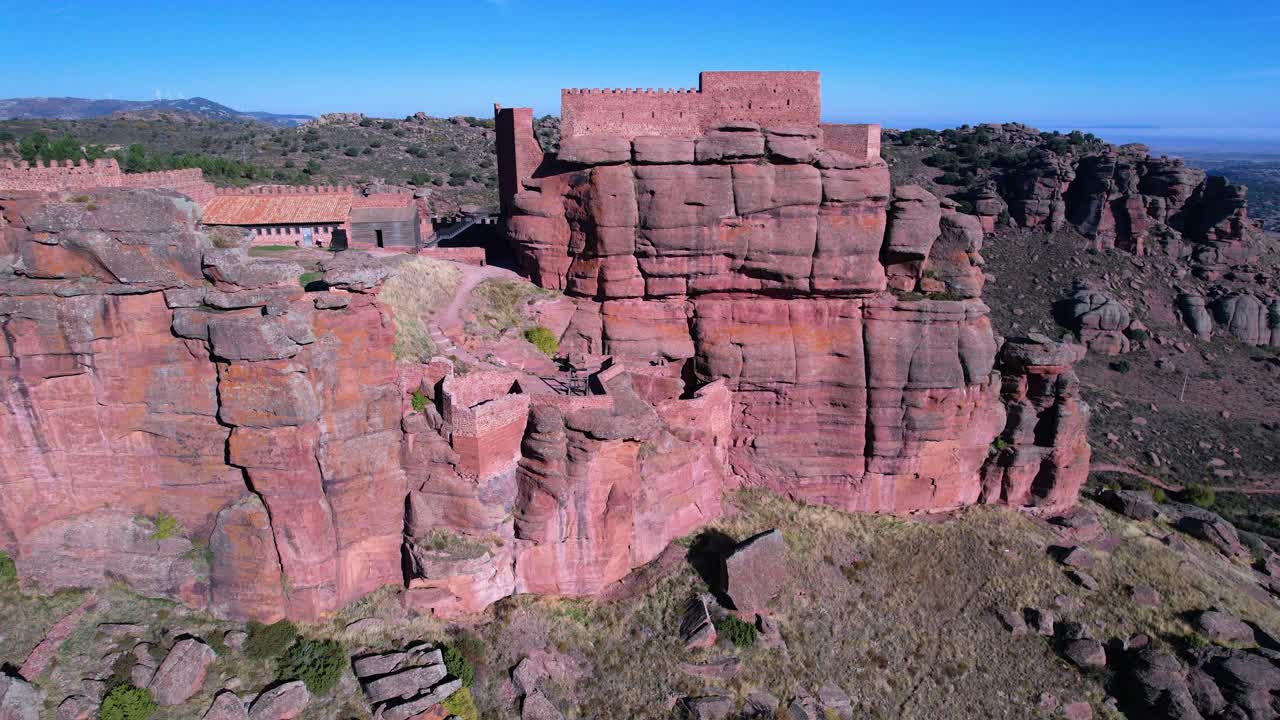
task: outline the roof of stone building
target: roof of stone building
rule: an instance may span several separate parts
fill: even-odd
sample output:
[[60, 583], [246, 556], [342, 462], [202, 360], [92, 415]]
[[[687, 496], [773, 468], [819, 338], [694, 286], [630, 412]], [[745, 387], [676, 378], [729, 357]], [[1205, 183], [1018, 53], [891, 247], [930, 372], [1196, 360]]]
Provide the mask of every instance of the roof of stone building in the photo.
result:
[[345, 193], [323, 193], [319, 194], [284, 194], [220, 195], [213, 198], [205, 207], [202, 222], [208, 225], [273, 225], [319, 223], [341, 223], [346, 222], [353, 203], [352, 195]]
[[356, 196], [352, 204], [352, 208], [379, 208], [406, 207], [412, 205], [414, 201], [413, 195], [406, 193], [376, 193], [365, 196]]
[[351, 223], [413, 221], [417, 219], [416, 208], [412, 205], [397, 207], [352, 207], [350, 217]]

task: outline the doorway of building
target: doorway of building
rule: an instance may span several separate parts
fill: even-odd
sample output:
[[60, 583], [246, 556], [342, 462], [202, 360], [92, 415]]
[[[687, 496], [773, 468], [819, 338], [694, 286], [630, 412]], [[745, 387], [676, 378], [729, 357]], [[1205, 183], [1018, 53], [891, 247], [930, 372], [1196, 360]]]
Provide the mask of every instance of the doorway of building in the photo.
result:
[[384, 243], [383, 232], [380, 228], [375, 230], [376, 238], [376, 246], [379, 248], [384, 248]]

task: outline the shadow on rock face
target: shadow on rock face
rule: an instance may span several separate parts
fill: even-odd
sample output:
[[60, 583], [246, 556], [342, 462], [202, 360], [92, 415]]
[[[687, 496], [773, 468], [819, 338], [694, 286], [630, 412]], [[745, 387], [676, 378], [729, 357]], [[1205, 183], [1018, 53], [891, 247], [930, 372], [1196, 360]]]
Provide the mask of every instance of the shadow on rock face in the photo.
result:
[[727, 587], [726, 559], [737, 546], [737, 541], [732, 537], [718, 530], [706, 530], [697, 536], [687, 552], [686, 559], [720, 601], [724, 603], [727, 599], [725, 594]]

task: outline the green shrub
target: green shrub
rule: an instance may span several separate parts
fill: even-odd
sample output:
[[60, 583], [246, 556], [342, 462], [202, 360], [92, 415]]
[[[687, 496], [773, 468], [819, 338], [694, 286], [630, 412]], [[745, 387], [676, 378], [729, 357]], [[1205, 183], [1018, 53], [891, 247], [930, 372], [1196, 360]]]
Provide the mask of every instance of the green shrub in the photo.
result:
[[1150, 493], [1155, 502], [1163, 504], [1168, 500], [1166, 492], [1163, 488], [1156, 486], [1152, 486]]
[[299, 276], [300, 285], [305, 289], [313, 283], [320, 282], [324, 274], [323, 272], [315, 271], [304, 273]]
[[1111, 362], [1108, 367], [1114, 371], [1120, 373], [1128, 373], [1131, 369], [1131, 363], [1127, 360], [1122, 359]]
[[1134, 342], [1141, 343], [1147, 341], [1150, 337], [1150, 333], [1146, 330], [1134, 328], [1128, 328], [1123, 331], [1124, 335]]
[[4, 552], [0, 551], [0, 586], [8, 585], [16, 582], [17, 578], [16, 566], [14, 561], [11, 556]]
[[244, 652], [250, 657], [256, 659], [268, 659], [280, 656], [287, 649], [293, 644], [297, 637], [297, 629], [289, 620], [281, 620], [266, 626], [256, 622], [250, 622], [248, 626], [248, 637], [244, 645]]
[[138, 688], [127, 684], [114, 686], [103, 700], [99, 710], [98, 719], [103, 720], [144, 720], [152, 715], [156, 709], [156, 705], [149, 690]]
[[411, 395], [411, 403], [412, 409], [416, 412], [424, 412], [430, 404], [430, 398], [419, 389], [415, 389]]
[[475, 669], [471, 662], [465, 657], [459, 648], [450, 645], [443, 648], [443, 657], [448, 673], [461, 680], [464, 688], [471, 688], [475, 679]]
[[536, 326], [525, 331], [524, 334], [525, 339], [537, 347], [541, 352], [550, 357], [554, 357], [559, 349], [558, 339], [551, 330], [543, 326]]
[[281, 679], [294, 680], [302, 680], [312, 693], [323, 694], [335, 687], [347, 662], [343, 646], [335, 640], [298, 639], [278, 661], [278, 674]]
[[1010, 443], [1002, 436], [997, 436], [991, 446], [993, 451], [998, 453], [1010, 447]]
[[448, 697], [441, 703], [441, 707], [451, 716], [455, 716], [461, 720], [478, 720], [480, 716], [469, 688], [463, 687]]
[[179, 536], [183, 533], [183, 528], [177, 519], [165, 512], [162, 512], [153, 518], [155, 528], [151, 534], [151, 538], [157, 540], [161, 540]]
[[1210, 508], [1216, 503], [1216, 495], [1213, 489], [1207, 485], [1199, 484], [1188, 484], [1181, 493], [1181, 497], [1183, 501], [1202, 508]]
[[733, 616], [728, 616], [714, 622], [719, 637], [727, 638], [737, 647], [750, 647], [756, 643], [758, 635], [756, 627], [752, 624]]

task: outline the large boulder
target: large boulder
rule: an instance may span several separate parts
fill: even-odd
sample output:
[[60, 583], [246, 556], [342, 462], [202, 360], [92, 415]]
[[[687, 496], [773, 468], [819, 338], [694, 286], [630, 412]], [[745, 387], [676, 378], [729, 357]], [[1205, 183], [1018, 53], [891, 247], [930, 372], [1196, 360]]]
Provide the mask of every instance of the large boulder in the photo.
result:
[[176, 643], [159, 666], [148, 687], [157, 703], [161, 705], [180, 705], [200, 691], [209, 668], [216, 659], [216, 652], [202, 641], [194, 638], [186, 638]]
[[1194, 626], [1202, 635], [1212, 641], [1220, 643], [1247, 644], [1254, 644], [1254, 631], [1250, 626], [1233, 615], [1217, 610], [1207, 610], [1200, 613], [1195, 617]]
[[250, 720], [246, 706], [235, 693], [229, 690], [225, 690], [217, 694], [206, 713], [202, 716], [202, 720]]
[[0, 672], [0, 720], [39, 720], [44, 703], [44, 692], [34, 685], [15, 675], [11, 675], [6, 672]]
[[752, 612], [765, 609], [768, 604], [780, 591], [786, 579], [786, 545], [781, 533], [776, 529], [763, 532], [747, 539], [738, 544], [725, 560], [725, 593], [738, 612]]
[[1100, 502], [1113, 511], [1130, 518], [1138, 520], [1153, 520], [1159, 511], [1159, 507], [1148, 493], [1139, 491], [1104, 489], [1099, 497]]
[[1055, 313], [1059, 323], [1072, 330], [1078, 339], [1092, 351], [1111, 355], [1129, 352], [1130, 342], [1124, 332], [1131, 325], [1131, 310], [1112, 294], [1086, 281], [1076, 281], [1068, 298], [1056, 304]]
[[265, 690], [254, 699], [249, 709], [249, 720], [291, 720], [302, 717], [311, 700], [311, 695], [303, 681], [291, 681]]

